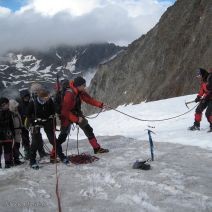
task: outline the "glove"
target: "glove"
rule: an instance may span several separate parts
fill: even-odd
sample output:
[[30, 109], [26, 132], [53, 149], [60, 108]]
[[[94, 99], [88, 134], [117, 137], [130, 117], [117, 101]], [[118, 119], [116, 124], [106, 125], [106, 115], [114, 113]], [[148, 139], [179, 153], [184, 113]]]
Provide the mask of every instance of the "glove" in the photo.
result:
[[201, 98], [200, 96], [197, 96], [195, 100], [196, 104], [198, 102], [200, 102]]
[[102, 110], [103, 112], [110, 108], [108, 105], [104, 104], [102, 106]]

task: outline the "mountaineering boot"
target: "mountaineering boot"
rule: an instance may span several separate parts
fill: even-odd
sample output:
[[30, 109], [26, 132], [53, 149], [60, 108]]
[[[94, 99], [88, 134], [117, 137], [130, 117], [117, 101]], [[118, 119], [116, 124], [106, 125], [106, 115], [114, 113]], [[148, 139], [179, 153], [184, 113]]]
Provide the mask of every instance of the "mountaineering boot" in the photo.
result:
[[66, 165], [70, 164], [69, 163], [69, 159], [66, 157], [65, 157], [62, 162]]
[[194, 125], [188, 128], [189, 130], [193, 131], [200, 130], [200, 123], [198, 122], [194, 122]]
[[108, 153], [109, 151], [110, 150], [106, 149], [100, 147], [95, 149], [94, 150], [94, 154]]
[[5, 169], [11, 168], [11, 164], [5, 164]]
[[36, 163], [30, 165], [32, 169], [38, 170], [40, 168], [38, 164]]

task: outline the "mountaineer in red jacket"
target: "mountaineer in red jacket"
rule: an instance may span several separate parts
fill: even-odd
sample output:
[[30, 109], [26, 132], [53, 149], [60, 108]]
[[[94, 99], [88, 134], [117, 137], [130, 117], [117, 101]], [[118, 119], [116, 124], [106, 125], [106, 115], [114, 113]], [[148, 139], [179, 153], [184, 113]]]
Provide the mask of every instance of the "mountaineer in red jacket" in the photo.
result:
[[198, 102], [200, 102], [196, 109], [195, 114], [195, 120], [193, 126], [189, 127], [189, 130], [195, 131], [196, 130], [200, 130], [200, 124], [202, 117], [202, 112], [207, 108], [209, 101], [205, 98], [207, 95], [207, 89], [206, 87], [207, 83], [207, 79], [209, 74], [205, 69], [199, 68], [198, 71], [197, 76], [200, 80], [200, 89], [197, 96], [195, 100], [196, 104]]
[[71, 124], [74, 123], [78, 124], [85, 134], [94, 150], [94, 154], [101, 153], [106, 153], [110, 151], [107, 149], [101, 148], [100, 144], [98, 143], [93, 131], [92, 127], [89, 124], [87, 120], [84, 116], [82, 111], [81, 110], [81, 105], [82, 101], [93, 106], [99, 107], [100, 108], [104, 108], [104, 103], [100, 102], [89, 96], [89, 94], [85, 91], [86, 83], [85, 79], [81, 77], [77, 77], [72, 81], [70, 81], [69, 86], [70, 86], [66, 91], [62, 102], [61, 117], [61, 132], [58, 138], [58, 142], [63, 143], [66, 139], [70, 131]]

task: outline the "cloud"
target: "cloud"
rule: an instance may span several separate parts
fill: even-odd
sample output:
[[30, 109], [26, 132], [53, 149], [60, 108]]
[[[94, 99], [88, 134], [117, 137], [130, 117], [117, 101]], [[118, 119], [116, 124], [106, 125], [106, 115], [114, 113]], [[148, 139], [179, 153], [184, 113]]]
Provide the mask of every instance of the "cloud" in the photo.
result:
[[23, 6], [19, 11], [13, 13], [9, 10], [6, 12], [2, 12], [0, 7], [0, 47], [1, 53], [15, 49], [30, 48], [44, 50], [47, 48], [63, 44], [74, 45], [103, 42], [113, 42], [117, 44], [128, 44], [145, 33], [156, 24], [162, 14], [171, 3], [164, 2], [162, 3], [155, 0], [73, 0], [69, 1], [65, 0], [30, 0], [27, 5]]
[[2, 16], [9, 15], [11, 12], [12, 11], [8, 8], [7, 8], [0, 6], [0, 18]]

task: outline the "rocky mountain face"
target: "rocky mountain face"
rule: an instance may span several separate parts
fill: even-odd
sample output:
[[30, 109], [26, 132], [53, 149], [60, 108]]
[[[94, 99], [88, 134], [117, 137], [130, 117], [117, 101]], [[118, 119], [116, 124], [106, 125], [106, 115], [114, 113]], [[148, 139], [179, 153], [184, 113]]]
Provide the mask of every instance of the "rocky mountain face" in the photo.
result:
[[30, 50], [25, 50], [18, 52], [8, 53], [0, 62], [0, 88], [11, 87], [20, 89], [30, 86], [32, 82], [40, 82], [46, 85], [51, 87], [56, 81], [57, 73], [60, 77], [60, 79], [68, 78], [69, 79], [73, 78], [78, 75], [85, 75], [90, 72], [94, 72], [99, 64], [108, 61], [121, 51], [122, 48], [117, 46], [113, 44], [103, 43], [105, 44], [92, 44], [85, 46], [72, 47], [68, 46], [63, 46], [55, 48], [52, 48], [45, 52], [41, 52]]
[[144, 100], [151, 101], [194, 93], [198, 92], [199, 83], [195, 77], [197, 68], [200, 67], [207, 69], [212, 66], [211, 60], [212, 52], [212, 1], [208, 0], [177, 0], [175, 4], [167, 9], [156, 26], [145, 35], [142, 36], [129, 45], [127, 49], [120, 54], [114, 59], [100, 66], [96, 74], [91, 83], [90, 91], [93, 96], [113, 106], [117, 106], [122, 104], [135, 103], [139, 103]]

